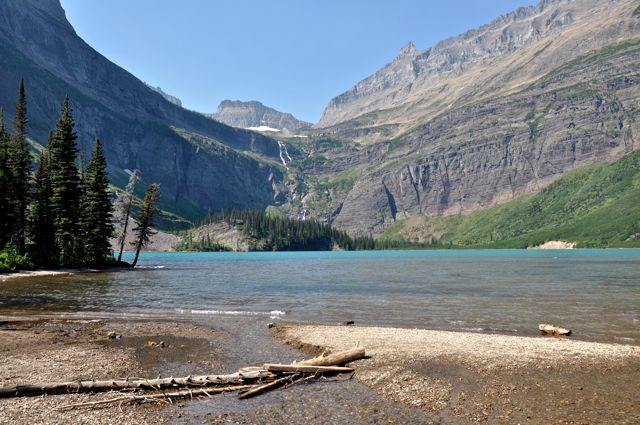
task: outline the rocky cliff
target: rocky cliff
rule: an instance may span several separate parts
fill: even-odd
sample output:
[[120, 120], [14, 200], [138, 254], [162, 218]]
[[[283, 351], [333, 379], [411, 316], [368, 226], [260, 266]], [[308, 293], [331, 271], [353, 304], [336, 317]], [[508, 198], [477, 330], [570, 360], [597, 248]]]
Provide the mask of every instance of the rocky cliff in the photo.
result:
[[164, 99], [178, 106], [182, 107], [182, 101], [178, 98], [175, 96], [169, 94], [162, 90], [159, 86], [155, 86], [155, 87], [146, 83], [145, 83], [150, 89], [156, 92], [161, 95]]
[[240, 101], [225, 100], [220, 103], [216, 112], [211, 117], [230, 126], [242, 128], [257, 128], [264, 127], [277, 130], [297, 130], [311, 127], [311, 124], [296, 118], [291, 113], [284, 113], [268, 107], [257, 101], [244, 102]]
[[637, 137], [640, 106], [640, 20], [637, 1], [547, 0], [531, 7], [520, 9], [489, 24], [420, 52], [410, 43], [393, 62], [346, 93], [332, 100], [315, 132], [317, 139], [341, 140], [342, 147], [327, 149], [312, 144], [306, 149], [316, 159], [302, 166], [319, 183], [302, 196], [312, 216], [323, 218], [352, 233], [377, 234], [399, 219], [419, 215], [444, 215], [470, 212], [504, 202], [525, 193], [537, 192], [569, 170], [587, 164], [610, 161], [639, 148]]
[[[30, 136], [37, 141], [45, 141], [49, 130], [54, 128], [64, 94], [70, 94], [81, 150], [87, 158], [96, 136], [103, 140], [112, 180], [120, 185], [126, 183], [125, 169], [140, 169], [146, 182], [156, 181], [160, 183], [163, 196], [168, 208], [190, 218], [196, 218], [207, 210], [238, 208], [261, 208], [273, 202], [278, 193], [277, 187], [283, 176], [278, 165], [280, 149], [276, 141], [256, 133], [230, 127], [180, 107], [168, 101], [125, 70], [110, 62], [79, 38], [67, 20], [58, 0], [1, 0], [0, 5], [0, 107], [4, 108], [7, 120], [11, 122], [19, 80], [24, 77], [27, 91]], [[206, 149], [180, 134], [191, 134], [215, 141], [221, 148]]]

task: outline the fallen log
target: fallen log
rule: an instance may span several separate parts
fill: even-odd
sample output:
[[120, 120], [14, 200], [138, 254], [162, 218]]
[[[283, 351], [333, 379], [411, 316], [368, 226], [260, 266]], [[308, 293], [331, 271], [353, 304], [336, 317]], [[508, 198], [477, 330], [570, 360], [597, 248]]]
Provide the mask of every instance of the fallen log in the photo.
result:
[[218, 385], [241, 384], [262, 379], [274, 379], [273, 374], [264, 370], [243, 373], [239, 372], [226, 375], [206, 375], [175, 378], [143, 379], [139, 378], [131, 379], [93, 381], [78, 381], [38, 384], [21, 384], [0, 388], [0, 397], [30, 396], [48, 394], [60, 394], [86, 392], [97, 392], [128, 389], [153, 390], [180, 387], [195, 387], [209, 385]]
[[331, 366], [314, 366], [295, 364], [291, 365], [281, 364], [264, 364], [263, 366], [264, 370], [271, 372], [283, 372], [306, 373], [314, 374], [331, 373], [349, 373], [354, 371], [354, 368]]
[[357, 347], [352, 349], [318, 357], [311, 359], [305, 360], [295, 363], [297, 365], [322, 366], [328, 366], [343, 365], [352, 361], [364, 358], [365, 356], [365, 349], [363, 348]]
[[[353, 368], [339, 367], [335, 366], [365, 357], [365, 351], [362, 347], [353, 349], [299, 362], [292, 365], [266, 364], [261, 367], [249, 367], [232, 374], [222, 375], [204, 375], [175, 378], [159, 378], [155, 379], [133, 378], [110, 380], [96, 380], [33, 384], [21, 384], [5, 387], [0, 387], [0, 398], [87, 392], [97, 392], [117, 390], [159, 390], [171, 388], [183, 388], [240, 385], [250, 384], [255, 385], [242, 398], [250, 397], [276, 387], [285, 382], [305, 374], [314, 376], [326, 373], [338, 373], [353, 372]], [[278, 377], [283, 373], [292, 373], [284, 377]], [[190, 394], [188, 389], [186, 394]]]
[[547, 324], [539, 324], [538, 328], [541, 334], [546, 335], [550, 335], [567, 336], [571, 335], [572, 331], [568, 329], [553, 325]]

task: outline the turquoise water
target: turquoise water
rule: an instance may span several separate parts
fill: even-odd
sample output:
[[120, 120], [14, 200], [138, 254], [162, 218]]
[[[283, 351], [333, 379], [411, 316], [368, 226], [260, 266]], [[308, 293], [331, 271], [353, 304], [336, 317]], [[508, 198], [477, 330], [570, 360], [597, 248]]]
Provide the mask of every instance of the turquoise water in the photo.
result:
[[119, 315], [247, 315], [264, 316], [265, 321], [285, 321], [334, 323], [352, 320], [359, 324], [510, 333], [524, 335], [535, 334], [538, 323], [553, 323], [572, 328], [578, 338], [640, 344], [640, 250], [562, 250], [554, 251], [494, 250], [444, 251], [237, 253], [145, 253], [141, 257], [139, 270], [9, 281], [0, 285], [0, 312], [13, 313], [28, 311], [80, 314], [95, 313]]

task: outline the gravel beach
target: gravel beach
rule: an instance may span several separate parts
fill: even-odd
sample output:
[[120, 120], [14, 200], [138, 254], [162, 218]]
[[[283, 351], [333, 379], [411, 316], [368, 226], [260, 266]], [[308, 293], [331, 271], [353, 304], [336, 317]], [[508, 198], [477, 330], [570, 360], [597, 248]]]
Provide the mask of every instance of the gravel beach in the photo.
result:
[[249, 317], [124, 318], [0, 315], [0, 376], [2, 386], [25, 383], [133, 377], [181, 376], [206, 373], [230, 373], [243, 366], [274, 362], [289, 362], [333, 350], [347, 349], [357, 345], [365, 347], [370, 358], [352, 363], [356, 370], [355, 379], [316, 382], [273, 391], [249, 400], [237, 400], [235, 394], [216, 395], [213, 399], [188, 400], [169, 404], [111, 405], [59, 410], [61, 405], [109, 399], [121, 393], [76, 394], [0, 399], [0, 423], [71, 424], [207, 423], [212, 424], [426, 424], [505, 423], [630, 424], [640, 422], [640, 409], [637, 404], [640, 387], [640, 347], [592, 343], [567, 339], [351, 326], [277, 325], [269, 330], [265, 319]]
[[341, 350], [358, 345], [366, 348], [369, 359], [357, 362], [355, 378], [388, 399], [454, 418], [461, 423], [488, 423], [635, 424], [640, 422], [640, 346], [605, 344], [553, 337], [526, 337], [489, 334], [371, 327], [305, 325], [278, 326], [273, 333], [278, 339], [308, 354], [315, 354], [327, 350]]

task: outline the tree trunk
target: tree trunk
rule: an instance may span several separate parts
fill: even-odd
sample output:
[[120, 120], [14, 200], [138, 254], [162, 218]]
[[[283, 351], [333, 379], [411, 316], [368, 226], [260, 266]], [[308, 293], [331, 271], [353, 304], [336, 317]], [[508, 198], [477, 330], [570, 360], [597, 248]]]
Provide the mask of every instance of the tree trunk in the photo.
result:
[[120, 263], [121, 261], [122, 256], [124, 248], [127, 232], [130, 212], [131, 206], [131, 201], [127, 207], [126, 214], [125, 213], [126, 218], [123, 226], [122, 235], [120, 239], [120, 245], [118, 257], [117, 262]]
[[141, 245], [139, 242], [136, 246], [136, 250], [134, 259], [132, 263], [131, 267], [135, 267], [137, 263], [139, 255], [141, 249]]

